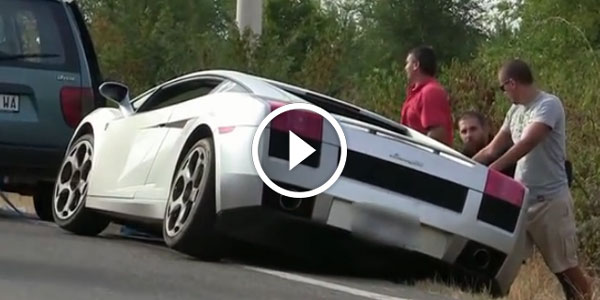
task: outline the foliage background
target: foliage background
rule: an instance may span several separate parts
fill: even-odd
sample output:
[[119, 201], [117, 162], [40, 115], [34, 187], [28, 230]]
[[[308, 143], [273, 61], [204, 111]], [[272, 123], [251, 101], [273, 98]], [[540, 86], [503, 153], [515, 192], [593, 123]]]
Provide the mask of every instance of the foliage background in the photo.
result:
[[440, 61], [440, 80], [451, 93], [455, 119], [466, 109], [475, 109], [488, 113], [497, 129], [508, 107], [508, 102], [498, 90], [496, 75], [499, 66], [506, 58], [519, 57], [531, 62], [540, 86], [560, 96], [567, 110], [568, 154], [574, 164], [575, 180], [573, 191], [577, 211], [581, 248], [593, 268], [600, 266], [600, 230], [598, 180], [600, 160], [600, 137], [597, 124], [599, 79], [598, 51], [600, 47], [600, 2], [596, 0], [498, 0], [493, 3], [483, 0], [381, 0], [375, 1], [353, 0], [265, 0], [263, 33], [255, 44], [250, 44], [248, 32], [241, 36], [235, 24], [235, 0], [80, 0], [95, 42], [104, 78], [126, 82], [137, 94], [153, 85], [187, 72], [212, 68], [235, 69], [300, 85], [355, 103], [396, 120], [400, 118], [400, 108], [405, 95], [404, 58], [409, 49], [420, 44], [432, 45], [437, 51]]

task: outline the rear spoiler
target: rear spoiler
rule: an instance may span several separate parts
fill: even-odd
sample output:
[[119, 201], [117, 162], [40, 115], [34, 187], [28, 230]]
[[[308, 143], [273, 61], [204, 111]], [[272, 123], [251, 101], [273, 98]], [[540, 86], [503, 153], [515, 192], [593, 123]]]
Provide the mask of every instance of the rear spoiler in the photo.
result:
[[367, 123], [404, 135], [409, 135], [409, 131], [402, 125], [396, 122], [369, 111], [348, 103], [332, 97], [297, 87], [291, 85], [265, 79], [263, 80], [298, 97], [318, 106], [331, 113], [346, 117], [351, 118]]
[[335, 98], [308, 90], [291, 85], [267, 79], [262, 79], [267, 82], [293, 95], [320, 107], [331, 113], [351, 119], [363, 122], [372, 126], [368, 129], [373, 133], [380, 132], [429, 149], [438, 154], [442, 153], [467, 163], [471, 165], [477, 162], [457, 152], [453, 149], [444, 149], [444, 147], [420, 141], [414, 137], [410, 130], [403, 125], [372, 112]]

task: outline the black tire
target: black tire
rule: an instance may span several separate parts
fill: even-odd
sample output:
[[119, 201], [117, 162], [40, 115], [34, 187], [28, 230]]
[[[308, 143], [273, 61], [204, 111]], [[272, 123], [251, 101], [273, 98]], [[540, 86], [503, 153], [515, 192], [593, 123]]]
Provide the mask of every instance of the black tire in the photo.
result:
[[[82, 150], [82, 143], [87, 143], [86, 147], [91, 147], [91, 156], [93, 155], [94, 137], [90, 134], [85, 134], [73, 142], [66, 155], [60, 170], [55, 186], [52, 199], [52, 211], [55, 222], [62, 228], [66, 230], [79, 235], [92, 236], [98, 235], [109, 225], [110, 221], [96, 212], [85, 207], [85, 203], [87, 196], [87, 187], [73, 206], [77, 207], [72, 210], [71, 215], [63, 215], [64, 210], [59, 209], [66, 207], [64, 196], [65, 194], [65, 188], [60, 189], [62, 183], [69, 183], [76, 179], [77, 170], [74, 173], [71, 166], [71, 172], [67, 172], [68, 159], [77, 152], [89, 150], [90, 149]], [[91, 167], [91, 158], [88, 166], [86, 161], [81, 162], [83, 165], [80, 174], [80, 180], [76, 182], [87, 181]]]
[[[185, 148], [177, 163], [174, 173], [162, 227], [165, 243], [171, 248], [188, 255], [207, 261], [216, 261], [222, 258], [224, 254], [224, 237], [215, 231], [216, 216], [215, 211], [215, 173], [214, 150], [212, 138], [202, 138], [189, 147]], [[179, 227], [172, 223], [173, 218], [181, 213], [174, 208], [174, 212], [170, 214], [170, 207], [179, 205], [172, 199], [183, 199], [180, 203], [185, 203], [187, 186], [198, 190], [192, 202], [192, 195], [188, 196], [187, 205], [191, 205], [188, 214], [184, 213], [184, 223]], [[198, 174], [202, 173], [201, 179], [196, 180], [193, 171], [190, 177], [190, 182], [186, 183], [186, 179], [178, 175], [181, 168], [189, 168], [189, 162], [193, 159], [194, 153], [205, 153], [203, 167], [200, 171], [199, 165], [195, 166], [194, 170], [199, 169]], [[198, 159], [201, 159], [201, 154], [198, 154]], [[195, 152], [198, 148], [200, 152]], [[171, 231], [171, 235], [167, 232]]]
[[34, 195], [33, 196], [33, 202], [35, 211], [39, 219], [45, 221], [54, 222], [52, 203], [53, 199], [54, 185], [51, 183], [40, 183], [37, 187]]

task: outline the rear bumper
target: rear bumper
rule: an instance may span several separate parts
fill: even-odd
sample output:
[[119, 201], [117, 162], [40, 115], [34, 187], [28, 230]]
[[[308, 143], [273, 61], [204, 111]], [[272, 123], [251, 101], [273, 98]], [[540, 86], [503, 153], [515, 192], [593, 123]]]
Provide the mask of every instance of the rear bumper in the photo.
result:
[[[440, 256], [432, 256], [422, 249], [416, 249], [401, 243], [402, 236], [381, 238], [387, 231], [391, 236], [395, 231], [377, 226], [356, 225], [349, 230], [308, 217], [276, 209], [266, 203], [258, 206], [249, 206], [224, 210], [219, 213], [217, 225], [219, 230], [233, 237], [255, 244], [263, 245], [273, 249], [305, 258], [314, 263], [336, 264], [344, 260], [351, 265], [359, 266], [362, 260], [370, 261], [374, 259], [383, 261], [374, 264], [382, 271], [394, 270], [402, 275], [419, 277], [423, 274], [445, 274], [456, 280], [465, 280], [469, 288], [491, 288], [490, 292], [498, 296], [507, 296], [515, 276], [508, 269], [519, 269], [524, 259], [518, 252], [509, 256], [497, 250], [468, 238], [444, 232], [440, 229], [420, 226], [413, 237], [427, 244], [428, 249], [444, 253]], [[397, 220], [379, 223], [399, 228]], [[451, 242], [446, 245], [438, 243], [442, 239], [447, 239]], [[373, 232], [371, 236], [363, 235], [368, 231]], [[355, 212], [362, 209], [355, 207]]]
[[[522, 218], [520, 218], [515, 232], [511, 234], [477, 220], [477, 208], [481, 202], [474, 191], [468, 200], [466, 213], [459, 214], [407, 197], [396, 195], [343, 178], [325, 193], [298, 203], [286, 197], [282, 197], [265, 186], [256, 175], [223, 173], [221, 179], [221, 204], [218, 210], [221, 217], [221, 229], [240, 238], [254, 242], [298, 248], [296, 236], [311, 236], [311, 240], [326, 240], [320, 230], [332, 230], [343, 233], [346, 238], [351, 237], [377, 245], [403, 250], [421, 255], [455, 267], [484, 281], [491, 281], [496, 291], [503, 295], [507, 294], [527, 254]], [[309, 234], [302, 232], [307, 226], [315, 229]], [[290, 227], [281, 226], [288, 223], [295, 224]]]
[[[381, 201], [362, 201], [358, 199], [338, 198], [332, 194], [327, 207], [328, 211], [323, 213], [326, 224], [352, 233], [353, 236], [379, 244], [421, 253], [459, 268], [482, 279], [493, 280], [495, 289], [503, 295], [507, 294], [527, 254], [525, 239], [525, 231], [521, 229], [523, 224], [521, 219], [514, 234], [509, 234], [478, 221], [467, 213], [443, 216], [439, 208], [423, 204], [413, 203], [407, 206], [386, 204]], [[428, 220], [425, 215], [437, 215], [435, 221]], [[477, 205], [472, 197], [470, 205]], [[429, 208], [416, 208], [422, 205]], [[424, 210], [429, 212], [418, 214]], [[407, 198], [406, 202], [412, 200]]]
[[0, 177], [4, 178], [4, 186], [9, 187], [17, 185], [25, 185], [34, 184], [38, 181], [54, 181], [64, 155], [64, 149], [47, 147], [19, 146], [0, 144]]
[[[482, 279], [493, 281], [497, 290], [502, 294], [507, 293], [528, 253], [525, 242], [524, 219], [524, 207], [517, 210], [513, 217], [504, 223], [486, 218], [488, 211], [503, 214], [487, 201], [482, 192], [449, 184], [443, 185], [424, 175], [429, 173], [403, 171], [395, 173], [390, 171], [394, 163], [383, 165], [368, 159], [370, 155], [356, 155], [356, 150], [349, 148], [345, 169], [340, 178], [324, 192], [316, 196], [299, 201], [283, 197], [265, 186], [257, 175], [249, 150], [241, 152], [241, 145], [250, 145], [254, 132], [250, 129], [244, 131], [236, 129], [233, 133], [221, 136], [217, 189], [217, 211], [223, 219], [230, 217], [223, 229], [242, 238], [249, 236], [252, 241], [263, 240], [261, 233], [251, 234], [251, 227], [259, 227], [260, 231], [276, 231], [271, 240], [284, 241], [284, 245], [294, 245], [289, 236], [303, 235], [280, 227], [279, 222], [286, 217], [302, 223], [343, 233], [363, 241], [420, 254], [441, 262], [455, 266]], [[263, 160], [265, 170], [281, 170], [268, 176], [280, 186], [300, 191], [310, 189], [323, 182], [322, 177], [328, 176], [336, 166], [337, 148], [325, 144], [318, 173], [308, 167], [300, 165], [294, 169], [300, 173], [287, 172], [288, 164], [286, 160], [269, 157]], [[262, 216], [262, 210], [278, 211], [277, 221]], [[465, 172], [477, 180], [486, 180], [476, 178], [476, 172]], [[449, 165], [441, 169], [456, 169], [456, 165]]]

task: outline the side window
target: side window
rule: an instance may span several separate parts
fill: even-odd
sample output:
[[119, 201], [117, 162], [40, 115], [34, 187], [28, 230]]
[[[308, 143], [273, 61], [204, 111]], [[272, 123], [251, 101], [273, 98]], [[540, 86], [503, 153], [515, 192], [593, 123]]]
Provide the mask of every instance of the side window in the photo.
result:
[[240, 85], [232, 81], [228, 80], [226, 80], [213, 90], [211, 93], [235, 92], [244, 93], [250, 93], [247, 89]]
[[180, 82], [174, 83], [159, 90], [141, 105], [137, 112], [142, 112], [154, 110], [177, 104], [199, 97], [207, 95], [224, 80], [215, 78], [200, 78], [198, 79], [190, 79]]
[[8, 46], [5, 28], [4, 22], [5, 23], [4, 17], [1, 14], [0, 16], [0, 53], [7, 53], [9, 50], [9, 46]]
[[131, 101], [134, 111], [138, 111], [138, 110], [148, 99], [156, 90], [156, 88], [152, 88], [152, 89], [146, 91], [139, 95], [134, 97]]
[[0, 56], [9, 55], [13, 54], [18, 52], [18, 41], [13, 36], [15, 35], [11, 31], [9, 24], [10, 18], [4, 15], [0, 15]]
[[[20, 34], [21, 53], [26, 54], [40, 54], [41, 52], [39, 25], [37, 20], [31, 11], [20, 11], [15, 17], [16, 24], [16, 28]], [[35, 58], [28, 58], [28, 60], [39, 61], [39, 57]]]
[[61, 4], [57, 2], [33, 2], [26, 1], [0, 1], [0, 57], [5, 57], [0, 61], [0, 65], [20, 67], [72, 71], [79, 71], [76, 48], [65, 11]]

